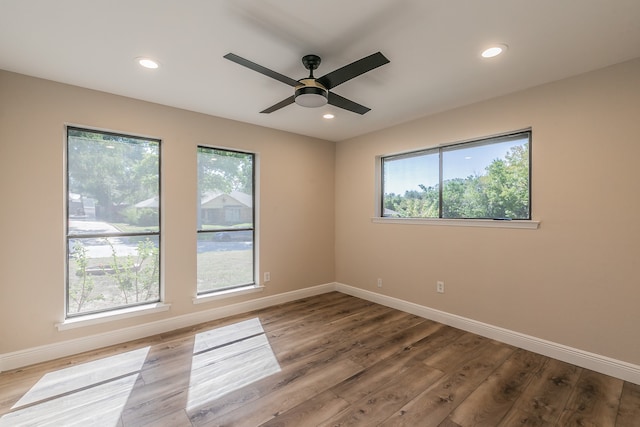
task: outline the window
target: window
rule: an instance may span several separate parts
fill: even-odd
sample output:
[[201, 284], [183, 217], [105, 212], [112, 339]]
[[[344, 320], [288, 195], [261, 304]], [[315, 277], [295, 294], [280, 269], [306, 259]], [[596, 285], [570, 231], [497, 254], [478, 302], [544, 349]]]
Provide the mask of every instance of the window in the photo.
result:
[[382, 158], [382, 202], [381, 217], [420, 218], [501, 219], [530, 220], [530, 155], [531, 131], [525, 131], [511, 134], [431, 149], [390, 156]]
[[67, 255], [66, 318], [86, 314], [160, 301], [160, 141], [106, 132], [67, 127]]
[[254, 154], [211, 148], [200, 146], [198, 150], [198, 183], [199, 201], [197, 209], [197, 290], [199, 295], [224, 290], [242, 287], [255, 284], [254, 263], [255, 256], [254, 249]]

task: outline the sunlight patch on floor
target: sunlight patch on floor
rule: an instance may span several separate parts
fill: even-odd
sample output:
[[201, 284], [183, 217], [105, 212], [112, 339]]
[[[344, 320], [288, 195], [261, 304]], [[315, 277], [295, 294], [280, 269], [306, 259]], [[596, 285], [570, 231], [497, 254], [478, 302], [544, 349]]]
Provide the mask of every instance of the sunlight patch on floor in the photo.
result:
[[40, 427], [49, 426], [102, 426], [106, 427], [117, 426], [123, 409], [138, 377], [136, 373], [73, 393], [39, 403], [4, 415], [0, 420], [0, 427], [19, 426], [36, 426]]
[[127, 352], [93, 361], [72, 366], [45, 374], [12, 408], [11, 412], [0, 417], [0, 426], [31, 425], [43, 426], [48, 425], [98, 425], [117, 425], [121, 414], [149, 352], [149, 346], [140, 349]]
[[233, 391], [280, 371], [279, 365], [259, 320], [256, 318], [198, 334], [195, 341], [188, 396], [187, 410], [194, 409]]

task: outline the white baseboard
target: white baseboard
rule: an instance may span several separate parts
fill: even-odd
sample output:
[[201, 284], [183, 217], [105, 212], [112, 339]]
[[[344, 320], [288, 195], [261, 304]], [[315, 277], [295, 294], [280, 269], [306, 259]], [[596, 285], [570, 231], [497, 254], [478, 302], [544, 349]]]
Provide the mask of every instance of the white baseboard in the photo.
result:
[[26, 349], [0, 355], [0, 372], [76, 354], [97, 349], [178, 329], [233, 315], [239, 314], [328, 292], [335, 291], [335, 283], [330, 283], [298, 290], [250, 300], [238, 303], [156, 321], [99, 334], [89, 336]]
[[339, 283], [335, 283], [335, 290], [347, 294], [406, 312], [489, 338], [585, 368], [621, 379], [636, 384], [640, 384], [640, 366], [542, 339], [441, 311], [388, 296]]
[[563, 345], [427, 307], [388, 296], [339, 283], [326, 284], [251, 300], [134, 326], [101, 334], [30, 348], [0, 355], [0, 372], [76, 354], [132, 340], [146, 337], [230, 316], [333, 291], [337, 291], [410, 313], [454, 327], [595, 371], [640, 385], [640, 366]]

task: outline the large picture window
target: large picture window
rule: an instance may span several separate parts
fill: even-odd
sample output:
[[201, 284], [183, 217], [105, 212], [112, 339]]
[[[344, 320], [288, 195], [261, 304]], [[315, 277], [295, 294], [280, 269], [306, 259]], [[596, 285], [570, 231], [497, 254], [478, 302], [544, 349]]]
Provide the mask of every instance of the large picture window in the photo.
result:
[[381, 217], [416, 218], [502, 219], [531, 220], [530, 173], [530, 157], [531, 131], [517, 133], [431, 149], [390, 156], [382, 157], [382, 198]]
[[66, 315], [69, 317], [160, 301], [160, 141], [99, 131], [67, 127], [67, 260]]
[[255, 214], [254, 201], [254, 155], [249, 153], [204, 147], [198, 147], [198, 189], [199, 193], [197, 227], [197, 294], [203, 294], [255, 284], [254, 221]]

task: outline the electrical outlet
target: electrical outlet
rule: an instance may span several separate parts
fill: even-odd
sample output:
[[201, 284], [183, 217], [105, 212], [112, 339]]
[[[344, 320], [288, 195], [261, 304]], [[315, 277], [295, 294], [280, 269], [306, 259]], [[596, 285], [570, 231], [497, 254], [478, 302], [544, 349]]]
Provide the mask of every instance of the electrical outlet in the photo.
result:
[[265, 283], [270, 281], [270, 272], [265, 272], [264, 275], [264, 280], [263, 280]]
[[439, 293], [444, 293], [445, 291], [444, 285], [444, 281], [437, 281], [436, 286], [436, 291]]
[[383, 279], [379, 278], [377, 280], [377, 287], [380, 288], [382, 287], [382, 280]]

